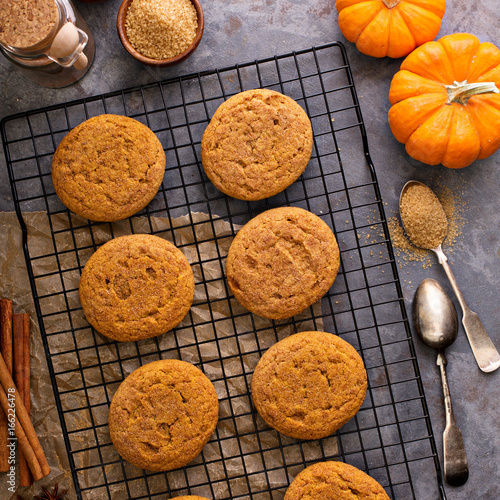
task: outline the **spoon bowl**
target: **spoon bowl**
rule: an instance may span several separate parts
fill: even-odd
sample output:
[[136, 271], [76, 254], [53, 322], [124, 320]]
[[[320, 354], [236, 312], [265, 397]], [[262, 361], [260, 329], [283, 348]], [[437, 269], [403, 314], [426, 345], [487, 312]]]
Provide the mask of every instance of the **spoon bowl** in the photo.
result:
[[417, 335], [424, 344], [436, 350], [441, 351], [447, 348], [456, 340], [458, 331], [458, 322], [456, 310], [451, 300], [438, 282], [432, 279], [425, 279], [418, 287], [413, 304], [413, 316]]
[[[446, 215], [442, 206], [439, 200], [433, 191], [426, 185], [418, 181], [410, 180], [402, 188], [399, 199], [399, 208], [401, 221], [406, 233], [414, 245], [423, 249], [435, 251], [443, 243], [448, 231], [448, 223]], [[407, 213], [403, 216], [404, 212], [403, 203], [405, 195], [411, 188], [415, 188], [410, 196], [413, 197], [413, 204], [418, 204], [419, 208], [412, 214]], [[414, 222], [413, 235], [411, 229], [410, 218]], [[419, 196], [415, 194], [419, 186], [421, 188]], [[420, 231], [415, 228], [419, 227]], [[418, 220], [418, 224], [414, 223]]]

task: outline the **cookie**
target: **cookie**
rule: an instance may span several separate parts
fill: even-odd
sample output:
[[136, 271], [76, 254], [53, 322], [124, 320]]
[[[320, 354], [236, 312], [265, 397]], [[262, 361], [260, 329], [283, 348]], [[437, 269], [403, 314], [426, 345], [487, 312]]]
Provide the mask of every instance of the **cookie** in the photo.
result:
[[299, 473], [286, 491], [284, 500], [299, 500], [303, 499], [312, 500], [390, 500], [389, 496], [377, 481], [357, 468], [342, 462], [330, 461], [317, 463], [308, 467]]
[[281, 207], [266, 211], [252, 219], [238, 232], [231, 245], [227, 257], [226, 272], [229, 285], [236, 299], [248, 310], [262, 317], [273, 319], [284, 319], [296, 315], [311, 305], [324, 295], [332, 285], [338, 272], [340, 260], [338, 245], [335, 236], [327, 224], [311, 212], [295, 207]]
[[138, 121], [124, 116], [108, 114], [104, 114], [89, 119], [71, 130], [62, 140], [57, 148], [52, 160], [52, 179], [56, 193], [65, 206], [77, 214], [94, 221], [116, 221], [129, 217], [144, 208], [155, 196], [163, 180], [166, 161], [162, 145], [152, 130]]
[[152, 471], [167, 471], [182, 467], [190, 462], [200, 453], [214, 431], [218, 420], [218, 399], [214, 386], [202, 372], [192, 364], [179, 360], [170, 359], [152, 362], [140, 367], [126, 377], [113, 396], [109, 411], [108, 425], [111, 441], [120, 455], [127, 461], [140, 468]]
[[231, 97], [217, 108], [203, 135], [201, 145], [201, 159], [206, 175], [219, 190], [232, 197], [243, 200], [260, 200], [274, 195], [282, 191], [294, 182], [304, 171], [308, 163], [312, 152], [313, 136], [310, 120], [299, 104], [289, 97], [275, 91], [263, 89], [255, 89], [242, 92]]
[[187, 496], [173, 497], [172, 500], [210, 500], [205, 497], [202, 497], [194, 495], [189, 495]]
[[89, 259], [82, 272], [79, 289], [80, 299], [84, 314], [91, 325], [100, 333], [112, 339], [120, 341], [132, 341], [157, 336], [174, 328], [188, 313], [194, 297], [194, 278], [192, 270], [184, 254], [171, 243], [157, 236], [144, 234], [138, 234], [115, 238], [102, 245]]
[[326, 332], [309, 331], [295, 334], [280, 341], [266, 351], [256, 366], [251, 383], [252, 399], [257, 410], [267, 424], [287, 436], [299, 439], [320, 439], [330, 435], [342, 426], [356, 414], [364, 401], [367, 385], [367, 376], [362, 359], [351, 345], [337, 336]]

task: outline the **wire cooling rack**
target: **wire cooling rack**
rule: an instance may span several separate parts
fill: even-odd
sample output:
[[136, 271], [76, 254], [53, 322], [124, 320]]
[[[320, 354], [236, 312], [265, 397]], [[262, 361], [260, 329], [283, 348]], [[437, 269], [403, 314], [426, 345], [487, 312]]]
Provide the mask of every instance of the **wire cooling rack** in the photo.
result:
[[[2, 122], [2, 136], [15, 205], [24, 234], [26, 260], [62, 429], [78, 498], [163, 498], [194, 494], [215, 499], [282, 499], [291, 480], [306, 466], [325, 459], [342, 460], [364, 470], [381, 483], [392, 499], [444, 498], [439, 465], [378, 184], [369, 155], [364, 125], [348, 61], [342, 44], [334, 43], [324, 46], [53, 106], [5, 118]], [[332, 289], [320, 302], [291, 320], [276, 322], [253, 316], [241, 307], [230, 294], [224, 278], [225, 258], [230, 241], [241, 225], [264, 210], [283, 205], [298, 206], [316, 213], [335, 231], [341, 252], [341, 268]], [[195, 273], [196, 289], [193, 309], [175, 331], [141, 342], [117, 343], [100, 335], [87, 324], [78, 301], [78, 280], [84, 264], [97, 247], [114, 236], [147, 231], [169, 239], [187, 255]], [[365, 402], [357, 415], [334, 435], [316, 442], [290, 439], [269, 428], [253, 409], [249, 393], [251, 374], [262, 353], [276, 341], [294, 332], [320, 328], [337, 334], [355, 346], [364, 359], [369, 383]], [[244, 202], [224, 196], [206, 179], [200, 161], [200, 140], [214, 110], [228, 97], [240, 91], [258, 87], [277, 90], [295, 99], [309, 114], [315, 135], [312, 158], [303, 176], [281, 194], [260, 202]], [[122, 461], [110, 442], [107, 425], [108, 406], [121, 380], [138, 366], [163, 357], [187, 360], [201, 368], [214, 383], [221, 403], [218, 428], [200, 456], [184, 468], [166, 473], [145, 472]], [[160, 138], [168, 158], [164, 181], [156, 197], [145, 210], [125, 221], [111, 224], [90, 222], [69, 212], [57, 198], [51, 180], [51, 158], [64, 134], [84, 120], [106, 112], [130, 116], [148, 125]], [[40, 249], [36, 234], [27, 234], [23, 212], [44, 211], [51, 244]], [[415, 477], [426, 477], [425, 488], [435, 488], [431, 495]]]

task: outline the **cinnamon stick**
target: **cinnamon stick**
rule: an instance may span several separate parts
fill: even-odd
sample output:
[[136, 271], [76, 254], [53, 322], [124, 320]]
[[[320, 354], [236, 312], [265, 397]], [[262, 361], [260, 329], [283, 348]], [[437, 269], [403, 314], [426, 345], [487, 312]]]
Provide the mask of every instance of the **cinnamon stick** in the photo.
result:
[[[0, 299], [0, 352], [3, 356], [9, 372], [12, 373], [13, 358], [12, 345], [12, 301], [8, 299]], [[8, 440], [8, 427], [6, 414], [0, 410], [0, 472], [8, 472], [10, 467], [9, 460], [9, 449], [7, 448]]]
[[24, 380], [24, 395], [25, 393], [24, 401], [25, 407], [29, 415], [31, 410], [30, 373], [30, 348], [31, 344], [30, 329], [30, 319], [29, 314], [25, 313], [24, 316], [23, 341], [23, 355], [24, 359], [23, 363], [25, 375]]
[[[41, 479], [47, 475], [43, 471], [37, 456], [32, 446], [28, 437], [22, 427], [17, 416], [13, 417], [9, 414], [9, 418], [13, 418], [18, 447], [22, 450], [31, 470], [34, 480], [37, 481]], [[4, 410], [8, 412], [10, 406], [10, 402], [2, 385], [0, 386], [0, 404]]]
[[[30, 319], [29, 314], [25, 313], [23, 316], [23, 357], [24, 379], [24, 404], [29, 416], [31, 417], [31, 386], [30, 382], [31, 378], [30, 363], [30, 346], [31, 342], [30, 329]], [[28, 466], [28, 478], [26, 486], [33, 484], [33, 479]], [[20, 486], [23, 486], [22, 481]]]
[[34, 481], [37, 481], [50, 473], [50, 468], [29, 416], [23, 402], [8, 370], [2, 355], [0, 353], [0, 403], [8, 417], [8, 421], [12, 414], [12, 406], [15, 406], [15, 434], [18, 440], [18, 444], [26, 459], [33, 476]]
[[[29, 415], [29, 367], [25, 367], [26, 336], [29, 341], [29, 315], [26, 313], [13, 314], [13, 327], [14, 359], [13, 367], [14, 375], [14, 381], [18, 389], [20, 398], [21, 398]], [[19, 470], [20, 486], [28, 486], [32, 484], [31, 476], [29, 466], [23, 453], [20, 449], [18, 456]], [[28, 329], [27, 335], [24, 331]]]

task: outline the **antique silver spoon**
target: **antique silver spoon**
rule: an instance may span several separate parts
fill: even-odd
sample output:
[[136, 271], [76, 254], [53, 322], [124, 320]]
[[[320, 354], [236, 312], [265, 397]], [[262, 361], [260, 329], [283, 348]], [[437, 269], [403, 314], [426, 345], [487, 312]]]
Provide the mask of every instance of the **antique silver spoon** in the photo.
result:
[[455, 422], [445, 367], [447, 363], [444, 352], [456, 339], [458, 330], [458, 323], [456, 311], [449, 297], [438, 282], [432, 279], [424, 279], [416, 291], [413, 303], [413, 317], [417, 334], [423, 343], [437, 351], [437, 364], [440, 369], [444, 398], [446, 417], [446, 425], [443, 434], [444, 468], [444, 477], [446, 482], [453, 486], [460, 486], [468, 480], [468, 463], [461, 431]]
[[[441, 242], [434, 248], [426, 248], [435, 253], [447, 276], [454, 292], [461, 307], [463, 315], [462, 320], [463, 325], [472, 350], [480, 369], [484, 372], [492, 372], [500, 367], [500, 355], [485, 329], [477, 314], [469, 308], [448, 263], [448, 260], [442, 249]], [[430, 190], [426, 185], [412, 179], [403, 186], [400, 196], [399, 204], [400, 208], [400, 214], [403, 225], [407, 224], [401, 214], [401, 203], [404, 193], [410, 186], [419, 184]], [[406, 226], [404, 230], [408, 233]], [[411, 240], [414, 244], [416, 242]]]

